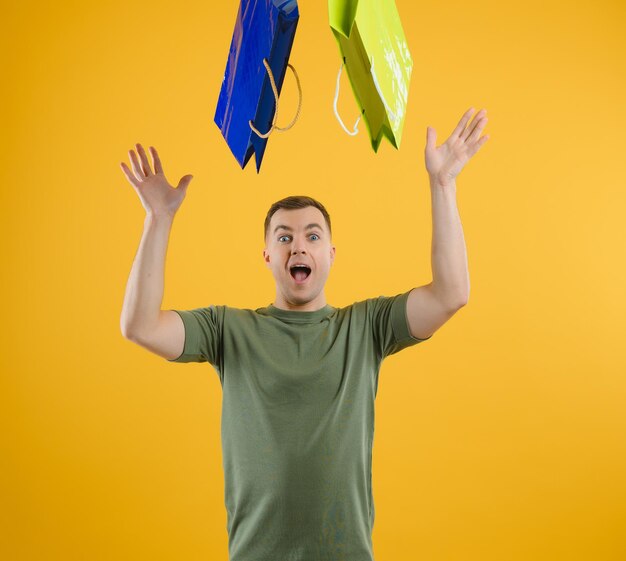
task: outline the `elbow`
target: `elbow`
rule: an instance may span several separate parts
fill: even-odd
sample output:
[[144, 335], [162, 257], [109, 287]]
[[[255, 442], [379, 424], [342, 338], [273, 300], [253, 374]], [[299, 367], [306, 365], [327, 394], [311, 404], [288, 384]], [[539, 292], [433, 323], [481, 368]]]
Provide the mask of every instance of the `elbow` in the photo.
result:
[[445, 299], [449, 311], [453, 313], [457, 311], [461, 308], [467, 305], [469, 297], [468, 293], [459, 293], [452, 295]]
[[458, 297], [452, 300], [452, 306], [451, 306], [453, 311], [456, 311], [463, 307], [467, 305], [469, 300], [469, 294], [465, 294], [463, 295]]
[[120, 329], [122, 334], [125, 339], [132, 341], [134, 340], [134, 336], [132, 332], [127, 325], [121, 323], [120, 325]]
[[469, 298], [469, 286], [462, 286], [448, 287], [444, 289], [439, 289], [433, 282], [431, 284], [432, 289], [439, 300], [448, 311], [454, 313], [459, 309], [467, 305]]
[[463, 291], [461, 291], [457, 300], [459, 308], [463, 307], [467, 305], [469, 300], [469, 297], [470, 289], [468, 284]]
[[456, 300], [454, 301], [449, 303], [447, 307], [447, 310], [450, 315], [454, 314], [457, 312], [466, 305], [466, 302]]
[[130, 321], [123, 317], [120, 317], [120, 331], [124, 338], [133, 342], [137, 342], [139, 332], [137, 324]]

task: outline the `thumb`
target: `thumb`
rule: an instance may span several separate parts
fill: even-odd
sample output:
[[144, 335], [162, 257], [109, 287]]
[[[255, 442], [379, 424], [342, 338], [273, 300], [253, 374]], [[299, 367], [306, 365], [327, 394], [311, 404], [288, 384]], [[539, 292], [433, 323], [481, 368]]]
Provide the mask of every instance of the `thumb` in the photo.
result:
[[426, 150], [430, 151], [431, 150], [435, 148], [436, 140], [437, 135], [435, 129], [431, 127], [427, 127], [427, 135]]
[[187, 176], [183, 176], [180, 180], [177, 188], [181, 189], [186, 192], [187, 188], [189, 184], [193, 178], [193, 175], [185, 175]]

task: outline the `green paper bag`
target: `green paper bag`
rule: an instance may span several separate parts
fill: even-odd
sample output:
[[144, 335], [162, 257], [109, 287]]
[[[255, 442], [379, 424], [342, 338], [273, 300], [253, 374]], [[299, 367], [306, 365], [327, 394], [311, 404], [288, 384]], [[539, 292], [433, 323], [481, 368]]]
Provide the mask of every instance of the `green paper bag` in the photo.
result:
[[[373, 149], [377, 151], [383, 136], [387, 138], [395, 148], [399, 147], [404, 123], [411, 73], [413, 64], [394, 0], [328, 0], [330, 27], [337, 41], [343, 61], [337, 81], [337, 91], [339, 86], [339, 77], [344, 63], [358, 105], [368, 129]], [[343, 124], [336, 110], [338, 91], [335, 97], [335, 112], [343, 128], [350, 134], [357, 134], [350, 132]]]

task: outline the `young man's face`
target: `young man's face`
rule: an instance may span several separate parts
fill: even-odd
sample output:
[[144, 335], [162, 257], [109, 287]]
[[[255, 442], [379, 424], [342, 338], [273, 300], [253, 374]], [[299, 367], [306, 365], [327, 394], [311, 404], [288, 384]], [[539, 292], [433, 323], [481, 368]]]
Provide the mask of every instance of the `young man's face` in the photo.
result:
[[[335, 257], [335, 248], [331, 243], [327, 224], [320, 210], [311, 206], [300, 209], [280, 209], [273, 214], [267, 234], [266, 247], [263, 253], [266, 264], [271, 270], [276, 282], [276, 298], [274, 306], [285, 309], [296, 309], [302, 311], [314, 311], [324, 306], [326, 302], [323, 289]], [[297, 280], [302, 274], [290, 269], [297, 263], [307, 265], [311, 271], [305, 279]]]

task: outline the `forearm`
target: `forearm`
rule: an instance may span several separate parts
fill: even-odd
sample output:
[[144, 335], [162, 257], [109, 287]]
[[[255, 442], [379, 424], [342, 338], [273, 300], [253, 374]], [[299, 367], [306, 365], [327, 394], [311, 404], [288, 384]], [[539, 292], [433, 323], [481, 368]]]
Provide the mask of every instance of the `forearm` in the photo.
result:
[[128, 338], [139, 338], [143, 332], [148, 332], [157, 326], [160, 313], [164, 290], [164, 273], [165, 259], [169, 237], [173, 221], [173, 216], [146, 214], [143, 233], [127, 284], [121, 317], [120, 325], [123, 335]]
[[447, 303], [452, 309], [465, 304], [469, 297], [469, 278], [466, 247], [456, 199], [456, 183], [452, 182], [444, 186], [431, 179], [430, 183], [432, 208], [432, 246], [431, 259], [433, 279], [432, 288], [441, 300]]

